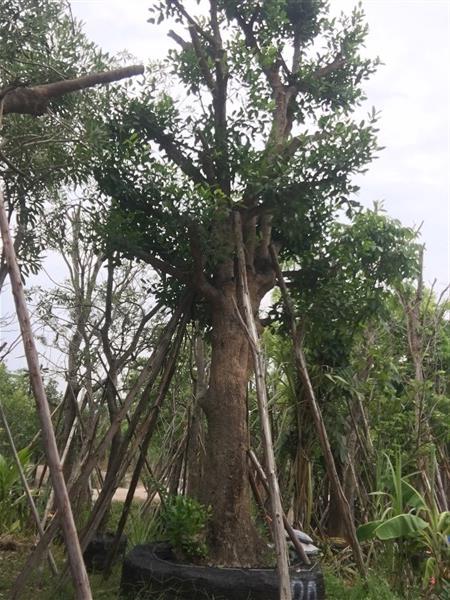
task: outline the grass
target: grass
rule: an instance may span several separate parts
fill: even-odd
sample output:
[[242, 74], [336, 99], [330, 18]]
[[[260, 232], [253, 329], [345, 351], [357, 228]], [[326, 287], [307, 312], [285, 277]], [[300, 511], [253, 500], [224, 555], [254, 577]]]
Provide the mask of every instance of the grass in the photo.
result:
[[[385, 578], [379, 574], [383, 571], [372, 572], [366, 583], [357, 575], [349, 569], [336, 573], [336, 555], [332, 561], [328, 555], [328, 563], [330, 567], [324, 566], [327, 600], [418, 600], [422, 598], [441, 600], [450, 600], [450, 598], [441, 598], [421, 595], [419, 591], [410, 589], [399, 594], [392, 591]], [[10, 599], [13, 582], [20, 572], [31, 549], [32, 538], [15, 536], [13, 540], [16, 549], [7, 549], [7, 545], [0, 544], [0, 600]], [[70, 581], [61, 587], [57, 587], [58, 580], [51, 575], [47, 564], [44, 564], [32, 574], [23, 598], [37, 600], [73, 600], [74, 596]], [[119, 591], [121, 571], [121, 565], [117, 564], [109, 579], [105, 580], [101, 573], [90, 576], [94, 600], [102, 600], [119, 598]], [[143, 533], [139, 529], [139, 511], [133, 507], [133, 515], [135, 523], [130, 519], [125, 532], [129, 538], [128, 551], [132, 545], [130, 537], [139, 537]], [[54, 543], [52, 549], [57, 565], [63, 565], [65, 557], [63, 547]], [[121, 506], [113, 506], [109, 527], [114, 530], [114, 524], [118, 519]], [[133, 600], [139, 600], [150, 597], [146, 592], [133, 596]], [[160, 594], [155, 594], [152, 600], [160, 600]], [[143, 530], [147, 528], [146, 524], [141, 524]]]
[[[70, 581], [57, 588], [59, 582], [51, 573], [47, 563], [34, 571], [29, 580], [23, 597], [27, 599], [40, 600], [73, 600], [74, 594]], [[26, 560], [31, 549], [30, 539], [20, 541], [16, 550], [0, 550], [0, 600], [10, 600], [12, 587]], [[113, 571], [111, 576], [106, 582], [101, 574], [94, 574], [90, 576], [90, 580], [94, 599], [102, 600], [118, 598], [121, 570], [120, 564]], [[64, 551], [62, 546], [54, 544], [51, 548], [56, 561], [59, 566], [64, 565]]]
[[374, 574], [369, 576], [367, 583], [358, 577], [351, 585], [347, 583], [333, 574], [325, 572], [325, 581], [327, 596], [327, 600], [403, 600], [403, 598], [394, 593], [390, 588], [386, 581], [380, 577]]
[[[391, 591], [385, 580], [373, 573], [366, 584], [357, 577], [352, 584], [345, 583], [342, 579], [325, 569], [325, 576], [327, 595], [327, 600], [403, 600], [406, 596], [400, 596]], [[33, 575], [29, 583], [24, 597], [36, 600], [73, 600], [74, 596], [70, 583], [58, 589], [56, 587], [56, 580], [51, 575], [47, 565], [44, 565]], [[0, 600], [6, 600], [10, 598], [11, 589], [16, 576], [20, 571], [30, 550], [29, 541], [23, 540], [18, 546], [16, 551], [0, 551]], [[104, 580], [102, 574], [95, 574], [90, 576], [94, 600], [102, 600], [119, 598], [119, 589], [121, 569], [119, 564], [108, 580]], [[54, 545], [54, 555], [58, 563], [62, 564], [64, 553], [62, 547]], [[420, 595], [407, 596], [409, 600], [418, 600]], [[144, 594], [135, 596], [133, 600], [144, 598]], [[159, 600], [160, 596], [155, 594], [154, 600]]]

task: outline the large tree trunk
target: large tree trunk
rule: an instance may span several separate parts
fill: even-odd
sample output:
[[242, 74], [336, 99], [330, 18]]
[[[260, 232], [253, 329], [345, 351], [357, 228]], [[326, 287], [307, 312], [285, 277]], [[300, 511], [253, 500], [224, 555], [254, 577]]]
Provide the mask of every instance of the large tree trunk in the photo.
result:
[[249, 342], [235, 311], [236, 293], [234, 286], [224, 292], [220, 301], [212, 305], [212, 345], [210, 383], [203, 405], [207, 419], [206, 452], [202, 486], [200, 498], [203, 503], [214, 508], [208, 531], [209, 559], [216, 564], [231, 566], [256, 566], [261, 559], [261, 543], [251, 516], [251, 495], [248, 476], [247, 452], [249, 445], [247, 422], [246, 392], [250, 371]]

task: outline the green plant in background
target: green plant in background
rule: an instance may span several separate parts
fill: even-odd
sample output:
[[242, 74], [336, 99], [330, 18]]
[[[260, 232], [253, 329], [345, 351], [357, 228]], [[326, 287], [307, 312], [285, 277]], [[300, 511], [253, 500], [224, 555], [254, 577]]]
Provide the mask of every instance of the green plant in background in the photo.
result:
[[[35, 435], [39, 430], [39, 425], [34, 400], [30, 391], [30, 384], [28, 375], [26, 371], [9, 371], [4, 364], [0, 364], [0, 399], [17, 448], [23, 448], [28, 445]], [[12, 454], [7, 437], [3, 432], [2, 424], [0, 420], [0, 453], [7, 459], [12, 458]], [[37, 457], [40, 453], [41, 444], [38, 443], [35, 451]]]
[[161, 518], [164, 525], [165, 534], [172, 545], [176, 554], [181, 558], [191, 560], [196, 560], [205, 558], [207, 554], [207, 547], [205, 541], [205, 529], [211, 514], [211, 507], [207, 508], [194, 499], [187, 496], [182, 496], [178, 495], [167, 499], [161, 511]]
[[160, 515], [160, 507], [158, 507], [149, 514], [140, 505], [138, 508], [130, 513], [126, 531], [128, 536], [129, 546], [133, 547], [137, 545], [147, 543], [153, 540], [162, 539], [163, 535], [163, 526]]
[[326, 571], [324, 572], [325, 582], [328, 600], [400, 600], [400, 597], [391, 590], [386, 580], [372, 573], [365, 582], [362, 578], [356, 577], [351, 585], [344, 582], [342, 578]]
[[363, 541], [377, 538], [384, 542], [394, 541], [401, 545], [405, 555], [410, 559], [415, 556], [423, 557], [422, 587], [427, 588], [431, 585], [438, 590], [444, 590], [450, 574], [450, 546], [447, 539], [450, 534], [450, 511], [440, 512], [434, 499], [434, 493], [432, 489], [428, 500], [413, 486], [407, 481], [413, 476], [402, 476], [402, 460], [399, 452], [394, 465], [390, 459], [386, 456], [390, 478], [389, 485], [392, 491], [388, 493], [380, 491], [373, 494], [388, 497], [388, 504], [380, 518], [360, 526], [357, 531], [359, 540]]
[[[18, 467], [12, 459], [7, 459], [0, 453], [0, 533], [10, 533], [23, 527], [27, 514], [27, 509]], [[23, 469], [26, 470], [30, 467], [30, 453], [28, 447], [18, 452], [20, 461]]]

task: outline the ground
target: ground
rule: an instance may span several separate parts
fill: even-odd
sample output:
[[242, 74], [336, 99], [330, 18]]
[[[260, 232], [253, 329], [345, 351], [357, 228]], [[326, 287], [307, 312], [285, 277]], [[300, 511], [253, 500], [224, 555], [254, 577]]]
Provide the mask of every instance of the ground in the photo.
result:
[[[327, 600], [419, 600], [421, 595], [413, 592], [404, 596], [398, 596], [391, 591], [385, 581], [375, 575], [371, 575], [367, 587], [357, 578], [350, 585], [325, 566], [325, 572], [327, 595]], [[9, 600], [11, 588], [16, 576], [20, 571], [28, 554], [32, 542], [31, 538], [4, 536], [0, 538], [0, 600]], [[73, 594], [69, 583], [57, 590], [55, 581], [50, 575], [48, 567], [46, 564], [34, 575], [23, 599], [44, 600], [73, 600]], [[91, 575], [90, 580], [95, 600], [112, 600], [119, 597], [119, 589], [121, 568], [119, 564], [106, 582], [101, 574]], [[63, 547], [54, 546], [54, 554], [57, 562], [63, 562]]]

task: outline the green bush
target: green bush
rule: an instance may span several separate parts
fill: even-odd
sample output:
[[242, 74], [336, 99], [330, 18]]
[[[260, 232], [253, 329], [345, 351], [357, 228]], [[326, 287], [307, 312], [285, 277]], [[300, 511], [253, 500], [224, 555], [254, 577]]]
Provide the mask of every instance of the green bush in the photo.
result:
[[176, 496], [167, 499], [161, 512], [161, 516], [165, 532], [176, 553], [182, 558], [190, 560], [196, 560], [205, 558], [207, 554], [207, 547], [205, 541], [205, 528], [211, 513], [211, 509], [205, 507], [194, 499], [186, 496]]
[[[9, 533], [22, 528], [25, 522], [27, 513], [27, 505], [20, 477], [19, 469], [14, 461], [6, 458], [0, 453], [0, 534]], [[18, 452], [20, 461], [24, 470], [29, 467], [30, 455], [28, 449], [24, 449]]]
[[[39, 430], [38, 420], [34, 400], [30, 392], [30, 386], [28, 376], [24, 371], [11, 372], [6, 369], [5, 365], [0, 364], [0, 400], [15, 442], [16, 448], [23, 448], [29, 444], [32, 439]], [[12, 455], [7, 437], [3, 431], [3, 425], [0, 419], [0, 453], [7, 458], [12, 457]]]

